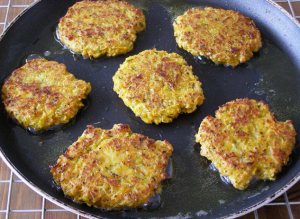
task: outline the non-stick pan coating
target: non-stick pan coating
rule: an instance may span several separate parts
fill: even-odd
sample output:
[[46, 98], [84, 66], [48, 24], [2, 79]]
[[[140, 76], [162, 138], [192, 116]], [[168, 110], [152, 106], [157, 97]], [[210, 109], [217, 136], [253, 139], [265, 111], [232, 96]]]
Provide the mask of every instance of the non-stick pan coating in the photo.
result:
[[[276, 181], [261, 181], [255, 186], [244, 191], [240, 191], [222, 182], [218, 173], [211, 170], [207, 159], [199, 156], [200, 145], [195, 143], [194, 136], [203, 118], [208, 115], [213, 115], [218, 106], [237, 98], [252, 98], [266, 101], [278, 120], [292, 119], [298, 135], [300, 120], [300, 45], [299, 41], [300, 29], [287, 15], [266, 0], [257, 0], [247, 1], [243, 0], [179, 1], [138, 1], [138, 6], [144, 10], [147, 22], [146, 30], [139, 34], [134, 48], [130, 53], [111, 58], [103, 58], [94, 60], [75, 58], [54, 39], [53, 33], [59, 20], [76, 1], [70, 0], [59, 1], [51, 0], [43, 0], [31, 8], [12, 25], [0, 41], [0, 67], [1, 87], [12, 71], [19, 67], [27, 56], [31, 54], [42, 55], [52, 53], [45, 58], [66, 64], [68, 70], [78, 78], [90, 82], [92, 87], [86, 108], [82, 110], [71, 124], [59, 131], [49, 131], [40, 135], [30, 134], [7, 118], [3, 104], [0, 105], [0, 144], [3, 155], [21, 176], [31, 183], [31, 187], [49, 195], [58, 203], [67, 205], [69, 209], [78, 209], [78, 213], [108, 218], [125, 217], [143, 218], [150, 217], [160, 218], [165, 217], [199, 217], [214, 218], [234, 214], [257, 204], [275, 194], [297, 176], [300, 171], [300, 149], [298, 140], [288, 166], [283, 168]], [[134, 132], [142, 133], [154, 139], [166, 139], [174, 146], [173, 159], [175, 170], [173, 178], [164, 184], [162, 195], [162, 207], [152, 211], [139, 210], [135, 211], [118, 211], [104, 212], [98, 209], [74, 203], [55, 187], [48, 166], [53, 165], [66, 148], [80, 136], [87, 124], [108, 129], [117, 123], [129, 124]], [[170, 124], [153, 125], [145, 124], [131, 112], [113, 90], [112, 77], [125, 58], [151, 48], [181, 54], [192, 67], [202, 84], [206, 100], [193, 114], [182, 114]], [[211, 6], [236, 10], [253, 19], [262, 33], [263, 47], [250, 61], [235, 68], [218, 66], [207, 60], [200, 60], [177, 47], [173, 34], [172, 19], [187, 9], [196, 6]], [[131, 2], [136, 5], [137, 1]]]

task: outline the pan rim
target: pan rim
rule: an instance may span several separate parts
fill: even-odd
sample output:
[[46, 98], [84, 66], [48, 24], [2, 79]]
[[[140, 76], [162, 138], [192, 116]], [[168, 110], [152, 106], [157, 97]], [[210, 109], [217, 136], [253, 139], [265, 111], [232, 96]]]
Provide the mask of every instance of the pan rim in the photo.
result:
[[[100, 216], [96, 217], [93, 215], [84, 211], [82, 211], [77, 208], [68, 205], [58, 200], [45, 192], [33, 183], [26, 178], [11, 162], [3, 151], [0, 146], [0, 157], [4, 162], [17, 177], [21, 179], [27, 186], [40, 195], [44, 198], [53, 203], [64, 209], [81, 216], [95, 219], [100, 218], [104, 218]], [[254, 211], [264, 206], [272, 201], [277, 198], [289, 189], [300, 180], [300, 172], [284, 186], [279, 190], [265, 199], [255, 204], [240, 211], [220, 218], [221, 219], [231, 219], [245, 215]], [[5, 29], [0, 36], [0, 42], [5, 35], [18, 19], [34, 6], [42, 0], [38, 0], [33, 3], [13, 19]], [[300, 22], [295, 18], [281, 6], [275, 2], [271, 0], [263, 0], [273, 5], [283, 13], [291, 20], [300, 28]]]

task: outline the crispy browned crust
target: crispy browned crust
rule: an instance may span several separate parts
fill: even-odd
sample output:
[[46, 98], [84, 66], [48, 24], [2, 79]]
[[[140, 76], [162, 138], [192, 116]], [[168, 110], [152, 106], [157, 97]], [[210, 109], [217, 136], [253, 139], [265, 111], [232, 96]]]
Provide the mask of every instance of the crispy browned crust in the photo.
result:
[[234, 67], [241, 63], [245, 62], [253, 56], [253, 52], [257, 52], [262, 45], [261, 39], [261, 35], [254, 22], [249, 18], [239, 13], [232, 10], [217, 9], [215, 8], [208, 7], [204, 9], [202, 8], [189, 9], [184, 15], [177, 17], [173, 24], [175, 33], [176, 41], [180, 47], [186, 50], [195, 56], [204, 56], [209, 58], [213, 61], [220, 64], [230, 65]]
[[102, 1], [81, 1], [76, 3], [70, 8], [65, 16], [61, 18], [58, 27], [60, 41], [73, 51], [77, 53], [81, 53], [84, 57], [97, 58], [102, 55], [113, 56], [126, 53], [132, 50], [136, 38], [136, 34], [146, 28], [145, 17], [141, 9], [136, 8], [125, 1], [111, 0], [104, 0]]
[[155, 192], [160, 190], [160, 182], [166, 178], [165, 168], [172, 153], [173, 149], [170, 143], [166, 141], [156, 141], [141, 134], [132, 133], [130, 129], [129, 125], [119, 124], [114, 126], [111, 130], [105, 130], [91, 126], [86, 129], [81, 137], [69, 147], [65, 153], [59, 157], [57, 164], [51, 167], [51, 172], [58, 186], [61, 187], [65, 195], [71, 198], [76, 202], [85, 203], [90, 206], [106, 209], [111, 209], [134, 208], [146, 203]]
[[216, 118], [208, 116], [203, 120], [200, 126], [198, 134], [196, 134], [196, 141], [201, 144], [201, 155], [207, 157], [223, 176], [228, 176], [234, 187], [242, 190], [247, 188], [251, 180], [254, 176], [263, 180], [267, 179], [271, 180], [275, 180], [276, 174], [281, 171], [283, 165], [287, 164], [290, 155], [294, 147], [296, 133], [291, 120], [284, 122], [278, 122], [269, 110], [268, 105], [261, 101], [251, 100], [247, 99], [239, 99], [227, 103], [219, 107], [219, 110], [216, 111]]
[[77, 114], [78, 110], [83, 106], [82, 99], [85, 99], [91, 90], [90, 84], [82, 80], [78, 80], [66, 70], [66, 66], [53, 61], [49, 61], [42, 59], [36, 59], [27, 62], [24, 66], [14, 71], [2, 88], [2, 99], [9, 116], [16, 118], [19, 123], [26, 128], [30, 127], [36, 130], [47, 129], [52, 126], [62, 123], [66, 123]]
[[175, 53], [168, 53], [165, 51], [158, 51], [154, 49], [144, 51], [137, 55], [129, 57], [124, 62], [113, 77], [114, 85], [114, 90], [124, 102], [126, 106], [130, 107], [136, 115], [140, 117], [145, 123], [169, 123], [181, 113], [191, 113], [195, 111], [197, 107], [203, 103], [204, 99], [203, 91], [201, 87], [201, 82], [198, 81], [198, 77], [193, 74], [192, 69], [183, 58], [183, 57]]

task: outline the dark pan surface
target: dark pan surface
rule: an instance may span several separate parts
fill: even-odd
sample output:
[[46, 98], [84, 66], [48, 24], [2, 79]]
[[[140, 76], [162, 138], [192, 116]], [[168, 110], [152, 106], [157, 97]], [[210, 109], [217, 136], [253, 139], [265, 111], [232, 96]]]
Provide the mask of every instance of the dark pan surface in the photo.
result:
[[[109, 218], [122, 217], [144, 218], [149, 217], [197, 217], [214, 218], [237, 213], [270, 197], [291, 181], [300, 171], [300, 157], [299, 139], [291, 157], [291, 162], [278, 176], [276, 182], [262, 181], [255, 186], [244, 191], [239, 191], [221, 181], [218, 173], [211, 170], [207, 159], [199, 156], [200, 145], [195, 143], [194, 136], [203, 118], [208, 115], [213, 115], [218, 106], [235, 99], [247, 97], [267, 101], [278, 120], [292, 119], [299, 137], [300, 119], [300, 45], [299, 40], [300, 28], [282, 12], [272, 4], [264, 0], [252, 0], [251, 2], [242, 0], [178, 1], [138, 1], [131, 2], [136, 5], [142, 7], [146, 16], [147, 24], [146, 30], [139, 34], [134, 49], [130, 53], [112, 58], [89, 60], [79, 57], [76, 61], [70, 52], [66, 50], [54, 39], [53, 32], [60, 18], [75, 1], [71, 0], [58, 1], [50, 0], [43, 0], [31, 8], [12, 25], [0, 42], [0, 70], [1, 88], [8, 75], [22, 64], [22, 60], [32, 53], [44, 56], [45, 51], [51, 52], [47, 59], [64, 63], [75, 76], [91, 83], [92, 89], [88, 99], [88, 106], [80, 112], [73, 123], [59, 131], [49, 131], [40, 135], [34, 135], [27, 132], [7, 119], [3, 104], [0, 105], [0, 148], [8, 161], [29, 182], [52, 197], [60, 203], [64, 203], [71, 208], [77, 209], [82, 213]], [[174, 146], [173, 159], [175, 172], [171, 181], [164, 183], [161, 208], [151, 211], [140, 210], [136, 211], [118, 211], [106, 212], [75, 203], [64, 197], [63, 193], [55, 188], [48, 166], [53, 165], [66, 148], [80, 136], [87, 125], [93, 125], [107, 129], [112, 127], [115, 123], [129, 124], [134, 132], [140, 132], [154, 139], [166, 139]], [[144, 123], [129, 110], [113, 91], [112, 77], [126, 57], [155, 47], [159, 50], [179, 53], [193, 66], [193, 70], [203, 84], [204, 94], [206, 98], [203, 105], [191, 114], [182, 114], [170, 124], [150, 125]], [[263, 47], [250, 61], [235, 68], [214, 65], [208, 60], [198, 60], [188, 53], [177, 47], [173, 34], [172, 21], [173, 17], [194, 6], [211, 6], [236, 10], [253, 19], [262, 33]]]

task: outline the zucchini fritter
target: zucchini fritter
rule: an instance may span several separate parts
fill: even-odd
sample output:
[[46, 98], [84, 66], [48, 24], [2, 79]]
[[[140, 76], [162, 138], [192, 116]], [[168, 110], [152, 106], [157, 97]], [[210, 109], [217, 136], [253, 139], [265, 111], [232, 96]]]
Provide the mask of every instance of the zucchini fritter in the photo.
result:
[[137, 33], [145, 29], [145, 17], [141, 9], [136, 8], [125, 1], [111, 0], [104, 0], [102, 1], [81, 1], [76, 3], [70, 8], [65, 16], [61, 18], [58, 27], [59, 37], [60, 41], [73, 51], [77, 53], [81, 53], [84, 57], [97, 58], [102, 55], [113, 56], [126, 53], [132, 50], [136, 37], [136, 33]]
[[204, 98], [202, 88], [197, 76], [193, 75], [192, 69], [183, 58], [183, 57], [175, 53], [168, 53], [164, 51], [158, 51], [155, 49], [144, 51], [137, 55], [129, 57], [124, 62], [113, 77], [114, 85], [114, 90], [124, 102], [126, 106], [130, 107], [136, 115], [140, 117], [145, 123], [169, 123], [181, 113], [191, 113], [196, 110], [197, 106], [202, 105]]
[[111, 130], [105, 130], [91, 126], [86, 129], [81, 137], [69, 147], [65, 153], [59, 157], [56, 165], [50, 167], [54, 178], [57, 185], [61, 187], [65, 195], [71, 198], [76, 202], [82, 203], [99, 208], [106, 209], [113, 209], [134, 208], [147, 203], [154, 193], [160, 191], [160, 184], [168, 175], [164, 172], [173, 149], [170, 143], [166, 141], [156, 141], [141, 134], [132, 133], [130, 129], [129, 125], [119, 124], [114, 126]]
[[182, 15], [177, 17], [173, 24], [177, 44], [182, 48], [186, 50], [195, 56], [204, 56], [219, 64], [230, 65], [234, 67], [241, 63], [245, 62], [253, 56], [253, 52], [257, 52], [262, 45], [261, 40], [261, 35], [254, 22], [249, 18], [237, 12], [230, 10], [219, 9], [208, 7], [204, 9], [200, 8], [190, 9]]
[[201, 123], [198, 134], [196, 134], [196, 141], [201, 144], [201, 155], [207, 157], [223, 176], [227, 176], [235, 188], [242, 190], [247, 188], [252, 178], [255, 177], [262, 180], [275, 180], [276, 174], [281, 171], [283, 165], [287, 164], [290, 155], [294, 147], [296, 133], [292, 121], [278, 122], [269, 110], [268, 105], [261, 101], [251, 100], [247, 99], [239, 99], [227, 103], [219, 107], [216, 113], [216, 118], [208, 115]]
[[48, 129], [49, 127], [63, 123], [66, 123], [75, 116], [80, 108], [83, 107], [82, 99], [85, 99], [91, 90], [90, 83], [75, 78], [73, 74], [67, 72], [65, 64], [60, 64], [54, 61], [49, 61], [42, 59], [35, 59], [28, 62], [20, 68], [15, 70], [6, 82], [2, 88], [2, 99], [9, 116], [14, 117], [20, 124], [26, 128], [33, 128], [37, 131], [44, 129]]

